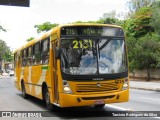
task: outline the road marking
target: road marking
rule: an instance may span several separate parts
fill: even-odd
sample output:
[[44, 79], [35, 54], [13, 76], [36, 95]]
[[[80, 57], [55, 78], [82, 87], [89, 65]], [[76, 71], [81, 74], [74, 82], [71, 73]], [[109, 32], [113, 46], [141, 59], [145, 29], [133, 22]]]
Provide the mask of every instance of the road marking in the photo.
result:
[[106, 104], [106, 105], [104, 106], [109, 107], [116, 110], [125, 111], [134, 111], [132, 109], [128, 109], [126, 108], [120, 107], [113, 105]]
[[146, 99], [156, 101], [160, 102], [160, 100], [151, 98], [141, 97], [139, 98]]
[[160, 119], [160, 117], [152, 117], [156, 119]]

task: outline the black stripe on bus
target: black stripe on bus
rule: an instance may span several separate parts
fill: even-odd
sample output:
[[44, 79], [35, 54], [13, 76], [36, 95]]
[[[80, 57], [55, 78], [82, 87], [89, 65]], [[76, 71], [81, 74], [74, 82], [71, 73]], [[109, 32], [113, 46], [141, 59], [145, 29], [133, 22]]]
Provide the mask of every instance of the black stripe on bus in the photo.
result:
[[[42, 87], [42, 85], [41, 85], [30, 83], [25, 82], [25, 84], [34, 85], [34, 86], [38, 86]], [[50, 88], [52, 87], [47, 87]]]

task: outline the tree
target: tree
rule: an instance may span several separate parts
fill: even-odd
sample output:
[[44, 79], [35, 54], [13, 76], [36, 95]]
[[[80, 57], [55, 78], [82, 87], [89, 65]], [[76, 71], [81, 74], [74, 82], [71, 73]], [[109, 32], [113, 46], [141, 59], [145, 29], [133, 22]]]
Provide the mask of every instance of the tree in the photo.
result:
[[136, 54], [136, 49], [137, 39], [133, 37], [127, 37], [127, 45], [128, 53], [129, 67], [130, 72], [131, 72], [136, 68], [138, 67], [136, 65], [138, 64], [134, 64], [134, 60], [137, 53]]
[[134, 19], [128, 19], [124, 21], [123, 27], [125, 31], [127, 37], [134, 37], [136, 33], [134, 32], [136, 32], [135, 27], [136, 29], [136, 20]]
[[38, 25], [36, 25], [33, 27], [37, 29], [37, 33], [46, 32], [53, 28], [54, 27], [58, 26], [58, 24], [56, 23], [52, 24], [49, 22], [45, 22], [45, 23]]
[[5, 59], [7, 62], [11, 62], [12, 60], [12, 53], [10, 49], [7, 45], [5, 41], [1, 40], [0, 41], [0, 60]]
[[151, 7], [141, 7], [139, 10], [134, 13], [133, 18], [129, 19], [125, 21], [124, 29], [125, 29], [128, 36], [133, 36], [131, 37], [139, 38], [144, 36], [148, 33], [150, 33], [154, 32], [154, 30], [152, 26], [150, 24], [151, 18], [152, 16], [151, 11]]
[[159, 68], [160, 66], [160, 49], [159, 45], [160, 47], [159, 37], [156, 36], [158, 35], [154, 35], [148, 34], [143, 37], [142, 37], [136, 42], [135, 43], [133, 52], [134, 51], [131, 55], [130, 57], [132, 57], [131, 62], [134, 68], [142, 70], [142, 69], [146, 69], [147, 71], [147, 79], [149, 82], [150, 78], [150, 70], [155, 68]]
[[12, 51], [8, 48], [8, 51], [7, 49], [3, 56], [3, 59], [8, 62], [12, 62], [13, 60], [13, 55]]
[[9, 62], [12, 61], [13, 57], [9, 47], [7, 45], [3, 40], [0, 40], [0, 71], [2, 68], [2, 60], [4, 59]]
[[157, 32], [160, 36], [160, 13], [159, 15], [160, 11], [160, 1], [158, 1], [154, 3], [151, 8], [152, 16], [150, 25], [154, 28], [155, 32]]
[[96, 23], [109, 24], [118, 25], [122, 26], [124, 23], [124, 21], [122, 20], [120, 20], [116, 17], [119, 15], [117, 15], [115, 10], [111, 11], [107, 13], [105, 13], [104, 12], [103, 17], [98, 18], [100, 19], [96, 21]]
[[140, 9], [140, 8], [145, 7], [151, 6], [156, 0], [128, 0], [127, 5], [129, 9], [129, 13], [130, 11], [129, 15], [131, 15]]
[[36, 38], [32, 37], [31, 37], [26, 40], [28, 42]]

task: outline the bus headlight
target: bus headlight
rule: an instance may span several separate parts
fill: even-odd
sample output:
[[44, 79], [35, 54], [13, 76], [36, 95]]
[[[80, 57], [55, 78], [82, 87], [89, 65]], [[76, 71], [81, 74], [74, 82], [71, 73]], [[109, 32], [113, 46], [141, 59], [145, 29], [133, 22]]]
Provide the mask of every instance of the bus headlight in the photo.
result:
[[128, 82], [128, 78], [125, 78], [124, 81], [122, 88], [122, 90], [124, 90], [128, 89], [128, 85], [129, 87]]
[[71, 94], [72, 92], [70, 87], [67, 81], [65, 80], [63, 80], [63, 87], [64, 93]]

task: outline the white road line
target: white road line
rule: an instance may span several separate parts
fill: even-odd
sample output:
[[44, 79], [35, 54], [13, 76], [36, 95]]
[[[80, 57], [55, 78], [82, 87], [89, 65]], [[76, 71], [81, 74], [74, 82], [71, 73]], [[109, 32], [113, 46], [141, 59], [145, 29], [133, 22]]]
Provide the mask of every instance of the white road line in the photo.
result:
[[132, 109], [122, 108], [124, 107], [120, 107], [113, 105], [107, 104], [104, 106], [109, 107], [117, 110], [126, 111], [134, 111]]
[[143, 97], [141, 97], [139, 98], [151, 100], [153, 101], [157, 101], [160, 102], [160, 100], [158, 99], [149, 98]]
[[160, 119], [160, 117], [152, 117], [156, 119]]

